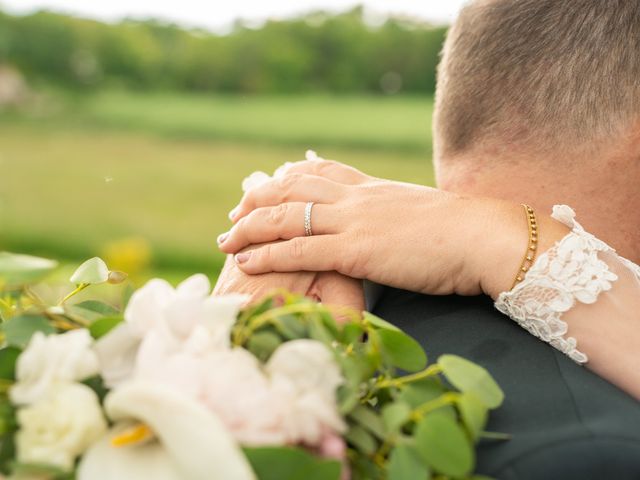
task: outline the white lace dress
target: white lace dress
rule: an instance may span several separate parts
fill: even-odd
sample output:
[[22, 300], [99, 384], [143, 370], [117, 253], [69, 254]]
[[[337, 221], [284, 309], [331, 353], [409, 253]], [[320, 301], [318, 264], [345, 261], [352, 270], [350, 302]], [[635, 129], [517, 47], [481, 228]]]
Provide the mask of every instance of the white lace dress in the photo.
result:
[[[613, 343], [612, 351], [616, 352], [616, 344], [622, 345], [640, 323], [640, 267], [617, 254], [614, 249], [584, 230], [576, 220], [574, 211], [566, 205], [556, 205], [551, 216], [573, 230], [548, 250], [539, 256], [522, 281], [510, 291], [500, 294], [495, 304], [497, 309], [508, 316], [532, 334], [561, 351], [578, 363], [583, 364], [589, 361], [590, 347], [605, 339]], [[620, 333], [613, 334], [608, 331], [613, 330]]]

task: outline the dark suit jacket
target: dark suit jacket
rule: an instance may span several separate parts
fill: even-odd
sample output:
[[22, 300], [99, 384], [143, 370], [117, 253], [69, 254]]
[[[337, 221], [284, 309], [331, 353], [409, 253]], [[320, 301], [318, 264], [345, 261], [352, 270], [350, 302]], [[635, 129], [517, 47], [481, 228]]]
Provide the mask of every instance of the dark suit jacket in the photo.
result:
[[640, 403], [585, 368], [576, 364], [564, 355], [531, 335], [494, 309], [488, 297], [433, 297], [392, 289], [384, 289], [377, 301], [373, 313], [393, 323], [421, 342], [433, 362], [442, 353], [458, 354], [482, 365], [489, 370], [504, 390], [506, 398], [503, 406], [491, 415], [488, 430], [509, 433], [513, 438], [508, 441], [481, 441], [478, 453], [478, 472], [501, 480], [640, 479]]

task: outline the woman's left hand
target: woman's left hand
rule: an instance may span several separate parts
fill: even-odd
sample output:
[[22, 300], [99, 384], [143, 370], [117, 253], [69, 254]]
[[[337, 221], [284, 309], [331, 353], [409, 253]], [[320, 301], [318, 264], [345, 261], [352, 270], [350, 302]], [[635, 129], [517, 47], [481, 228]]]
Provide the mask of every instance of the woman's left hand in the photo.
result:
[[[232, 214], [235, 226], [219, 239], [220, 249], [227, 253], [236, 253], [249, 245], [284, 240], [235, 255], [237, 265], [246, 273], [309, 271], [337, 271], [345, 275], [408, 290], [430, 294], [478, 294], [484, 292], [494, 297], [509, 287], [517, 268], [527, 236], [527, 225], [520, 206], [497, 200], [465, 197], [423, 186], [376, 179], [337, 162], [320, 160], [300, 162], [288, 168], [286, 174], [248, 191]], [[304, 219], [306, 202], [314, 202], [312, 213], [312, 236], [305, 236]]]

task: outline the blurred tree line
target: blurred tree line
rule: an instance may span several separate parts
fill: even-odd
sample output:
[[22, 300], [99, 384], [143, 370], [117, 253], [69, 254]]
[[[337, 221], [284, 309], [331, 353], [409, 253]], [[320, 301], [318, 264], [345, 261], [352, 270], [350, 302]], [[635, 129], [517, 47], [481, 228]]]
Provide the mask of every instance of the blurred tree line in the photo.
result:
[[320, 12], [285, 21], [270, 21], [255, 29], [237, 22], [230, 33], [223, 36], [200, 30], [188, 30], [155, 21], [126, 21], [110, 24], [47, 12], [40, 12], [25, 16], [13, 16], [0, 12], [0, 62], [15, 66], [32, 82], [45, 82], [77, 89], [95, 89], [106, 85], [137, 89], [163, 89], [230, 92], [267, 93], [319, 91], [346, 92], [398, 92], [432, 93], [435, 86], [435, 69], [446, 28], [391, 18], [374, 27], [365, 21], [362, 7], [345, 13], [330, 15]]

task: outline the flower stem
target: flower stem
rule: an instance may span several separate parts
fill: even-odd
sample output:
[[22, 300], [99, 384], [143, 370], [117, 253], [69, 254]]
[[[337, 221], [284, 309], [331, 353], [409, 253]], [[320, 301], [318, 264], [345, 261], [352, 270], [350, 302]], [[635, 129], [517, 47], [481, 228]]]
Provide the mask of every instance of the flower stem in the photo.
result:
[[75, 289], [63, 298], [58, 304], [58, 306], [62, 306], [65, 302], [78, 293], [87, 288], [91, 284], [87, 283], [83, 283], [78, 285]]
[[380, 381], [374, 388], [379, 389], [394, 387], [399, 387], [403, 385], [427, 378], [439, 374], [442, 370], [439, 364], [434, 364], [422, 371], [397, 378], [388, 379]]

